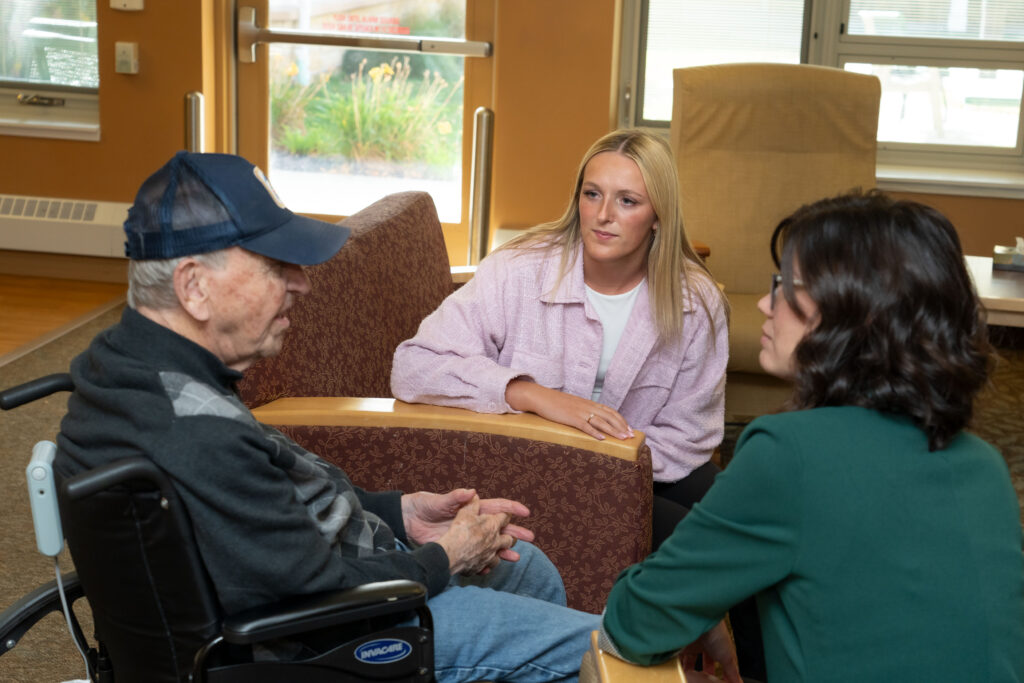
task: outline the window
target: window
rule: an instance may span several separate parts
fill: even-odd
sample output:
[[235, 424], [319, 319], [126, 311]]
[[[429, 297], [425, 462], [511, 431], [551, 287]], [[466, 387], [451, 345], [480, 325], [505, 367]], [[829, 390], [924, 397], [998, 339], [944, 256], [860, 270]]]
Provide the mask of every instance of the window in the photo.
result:
[[99, 84], [96, 9], [95, 0], [5, 0], [0, 7], [0, 133], [19, 135], [81, 139], [98, 139], [98, 88]]
[[[743, 61], [800, 62], [833, 66], [878, 76], [882, 86], [878, 137], [880, 185], [888, 178], [898, 183], [885, 185], [891, 189], [968, 192], [1006, 196], [1024, 196], [1024, 106], [1024, 4], [1018, 0], [740, 0], [724, 3], [711, 0], [626, 0], [636, 25], [624, 26], [622, 124], [668, 128], [671, 115], [672, 68], [702, 64]], [[909, 186], [918, 181], [938, 186]]]
[[[459, 223], [462, 206], [463, 57], [308, 45], [274, 44], [270, 46], [270, 147], [268, 175], [285, 202], [297, 211], [346, 216], [387, 194], [409, 188], [430, 191], [442, 222]], [[365, 33], [380, 37], [426, 36], [459, 39], [465, 35], [465, 0], [391, 0], [369, 3], [334, 0], [270, 0], [270, 27], [329, 33]]]
[[1024, 56], [1024, 4], [1014, 0], [947, 0], [943, 2], [852, 0], [845, 18], [847, 29], [839, 34], [834, 61], [837, 66], [878, 76], [883, 86], [879, 125], [880, 150], [915, 150], [984, 154], [994, 157], [1013, 155], [1021, 157], [1020, 130]]
[[744, 62], [766, 62], [801, 63], [804, 0], [743, 0], [728, 2], [716, 2], [709, 0], [647, 0], [634, 6], [639, 10], [638, 72], [644, 76], [636, 81], [635, 125], [667, 127], [671, 118], [673, 81], [671, 69], [706, 64]]

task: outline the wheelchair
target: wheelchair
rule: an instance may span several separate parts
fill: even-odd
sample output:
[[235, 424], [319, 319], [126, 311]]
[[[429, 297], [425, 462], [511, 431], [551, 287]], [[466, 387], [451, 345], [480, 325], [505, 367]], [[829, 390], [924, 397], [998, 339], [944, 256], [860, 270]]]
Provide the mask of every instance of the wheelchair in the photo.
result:
[[[47, 541], [33, 501], [39, 550], [55, 557], [66, 539], [76, 569], [32, 591], [0, 614], [0, 656], [14, 648], [25, 633], [51, 612], [64, 612], [75, 643], [85, 659], [89, 678], [94, 683], [168, 682], [261, 683], [302, 680], [307, 682], [388, 681], [417, 683], [433, 681], [433, 633], [425, 586], [411, 581], [386, 581], [338, 591], [298, 596], [235, 614], [224, 614], [198, 552], [191, 521], [169, 478], [150, 460], [142, 456], [119, 460], [55, 483], [57, 530]], [[52, 375], [0, 392], [0, 409], [8, 410], [59, 391], [74, 389], [69, 374]], [[38, 443], [28, 472], [31, 495], [47, 496], [44, 473], [57, 448], [50, 442]], [[84, 596], [91, 607], [95, 630], [94, 645], [85, 636], [73, 609]], [[264, 659], [253, 652], [281, 652], [281, 647], [301, 648], [286, 659]]]

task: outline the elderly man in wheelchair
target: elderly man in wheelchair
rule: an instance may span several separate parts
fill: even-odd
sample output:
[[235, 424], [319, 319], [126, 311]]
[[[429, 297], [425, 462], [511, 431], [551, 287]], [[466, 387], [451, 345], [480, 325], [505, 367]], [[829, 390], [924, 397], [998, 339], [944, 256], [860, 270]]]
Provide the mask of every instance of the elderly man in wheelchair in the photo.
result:
[[[348, 673], [378, 679], [385, 673], [372, 659], [404, 661], [396, 680], [470, 681], [484, 679], [516, 681], [574, 680], [599, 616], [568, 609], [555, 566], [529, 542], [533, 534], [511, 521], [530, 513], [520, 502], [479, 498], [471, 488], [436, 493], [367, 492], [353, 485], [345, 473], [254, 418], [236, 396], [233, 385], [252, 362], [279, 350], [289, 324], [288, 309], [310, 286], [301, 266], [329, 260], [347, 239], [345, 228], [295, 215], [284, 207], [258, 169], [235, 155], [180, 153], [143, 183], [125, 225], [129, 259], [129, 305], [118, 324], [100, 334], [72, 364], [70, 382], [73, 390], [57, 441], [53, 470], [61, 488], [60, 514], [79, 576], [93, 606], [97, 632], [109, 651], [94, 654], [94, 664], [114, 669], [118, 680], [183, 680], [190, 676], [215, 680], [336, 680], [322, 670], [338, 660], [339, 623], [355, 616], [362, 631], [382, 625], [390, 631], [355, 633], [344, 656], [358, 652], [370, 669]], [[219, 678], [218, 667], [229, 661], [243, 668]], [[292, 675], [276, 667], [306, 665]]]

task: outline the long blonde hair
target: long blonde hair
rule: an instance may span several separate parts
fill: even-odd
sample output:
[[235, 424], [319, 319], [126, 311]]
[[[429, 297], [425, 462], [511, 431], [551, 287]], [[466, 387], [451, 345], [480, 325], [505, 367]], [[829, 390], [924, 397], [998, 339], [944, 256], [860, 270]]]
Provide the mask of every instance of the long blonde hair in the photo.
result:
[[[557, 220], [535, 226], [502, 245], [500, 249], [561, 248], [560, 283], [572, 265], [570, 258], [575, 256], [581, 241], [579, 201], [586, 166], [593, 157], [604, 152], [616, 152], [634, 161], [639, 168], [659, 224], [659, 229], [653, 232], [648, 250], [647, 267], [648, 291], [657, 329], [662, 341], [680, 339], [683, 329], [684, 291], [691, 304], [698, 303], [709, 317], [713, 341], [715, 337], [715, 323], [707, 302], [707, 296], [718, 296], [727, 312], [727, 304], [708, 269], [694, 251], [685, 234], [680, 206], [678, 177], [672, 153], [667, 143], [660, 137], [638, 129], [620, 129], [607, 134], [595, 142], [585, 154], [579, 166], [570, 202], [562, 216]], [[696, 279], [703, 280], [704, 286], [694, 286]], [[684, 286], [680, 288], [680, 277]]]

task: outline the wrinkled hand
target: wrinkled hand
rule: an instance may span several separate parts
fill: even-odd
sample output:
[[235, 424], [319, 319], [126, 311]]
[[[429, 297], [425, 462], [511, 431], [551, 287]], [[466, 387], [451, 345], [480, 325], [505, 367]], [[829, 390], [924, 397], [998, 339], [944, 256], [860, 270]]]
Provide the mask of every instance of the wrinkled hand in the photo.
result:
[[[528, 529], [508, 522], [510, 517], [527, 517], [530, 513], [529, 509], [521, 503], [504, 498], [478, 499], [475, 489], [455, 489], [445, 494], [422, 492], [402, 495], [401, 505], [407, 537], [417, 543], [438, 542], [449, 530], [461, 509], [475, 500], [478, 504], [479, 513], [485, 515], [504, 515], [505, 521], [499, 532], [511, 537], [513, 545], [516, 540], [534, 541], [534, 533]], [[511, 546], [498, 552], [498, 558], [516, 562], [520, 556]]]
[[445, 533], [436, 540], [444, 549], [449, 559], [449, 567], [452, 574], [472, 574], [487, 573], [511, 553], [518, 559], [518, 554], [510, 550], [517, 538], [502, 531], [508, 528], [509, 515], [505, 513], [485, 514], [481, 512], [481, 501], [475, 495], [472, 500], [460, 508]]
[[633, 438], [634, 434], [624, 417], [613, 409], [602, 404], [549, 388], [527, 380], [514, 379], [507, 386], [505, 395], [507, 403], [514, 409], [526, 412], [532, 412], [551, 421], [577, 428], [599, 440], [603, 440], [608, 435], [621, 439]]
[[[723, 620], [684, 649], [680, 655], [687, 681], [718, 681], [723, 680], [713, 675], [716, 663], [721, 666], [725, 681], [732, 683], [743, 683], [739, 673], [735, 646]], [[702, 672], [694, 671], [697, 655], [702, 655]]]

